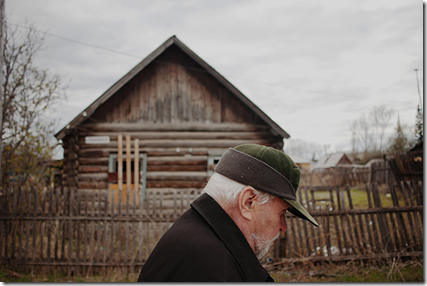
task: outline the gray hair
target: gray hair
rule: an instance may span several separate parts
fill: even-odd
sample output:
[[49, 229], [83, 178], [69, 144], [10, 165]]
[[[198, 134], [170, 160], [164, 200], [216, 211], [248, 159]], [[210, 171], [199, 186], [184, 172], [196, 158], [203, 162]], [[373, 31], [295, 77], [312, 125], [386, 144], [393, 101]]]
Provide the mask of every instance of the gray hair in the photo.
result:
[[268, 202], [274, 195], [265, 192], [259, 191], [250, 186], [247, 186], [230, 179], [218, 173], [214, 173], [211, 177], [204, 189], [202, 193], [206, 193], [215, 199], [218, 203], [224, 203], [228, 205], [232, 205], [236, 203], [236, 200], [238, 196], [245, 187], [249, 187], [253, 189], [254, 193], [258, 196], [258, 200], [260, 204], [264, 204]]

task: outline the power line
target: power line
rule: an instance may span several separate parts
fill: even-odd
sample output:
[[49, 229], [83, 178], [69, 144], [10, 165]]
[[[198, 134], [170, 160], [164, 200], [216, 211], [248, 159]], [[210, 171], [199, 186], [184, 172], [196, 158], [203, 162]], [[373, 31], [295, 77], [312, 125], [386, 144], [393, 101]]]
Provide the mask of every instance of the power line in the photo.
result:
[[[132, 57], [140, 59], [143, 59], [143, 57], [136, 55], [124, 52], [119, 51], [101, 46], [90, 44], [76, 40], [64, 37], [51, 33], [37, 29], [36, 30], [43, 33], [63, 40], [82, 45], [94, 48], [100, 49], [114, 53]], [[299, 88], [286, 85], [262, 82], [249, 79], [240, 78], [235, 76], [224, 75], [229, 78], [233, 78], [245, 81], [254, 83], [259, 84], [274, 86], [303, 91], [313, 93], [323, 94], [330, 95], [334, 95], [333, 93], [316, 91]], [[197, 68], [180, 65], [173, 64], [156, 60], [154, 61], [156, 62], [164, 64], [180, 66], [181, 67], [202, 72], [207, 72], [206, 70]], [[10, 24], [20, 28], [30, 28], [25, 26], [19, 25], [9, 22], [6, 24]]]

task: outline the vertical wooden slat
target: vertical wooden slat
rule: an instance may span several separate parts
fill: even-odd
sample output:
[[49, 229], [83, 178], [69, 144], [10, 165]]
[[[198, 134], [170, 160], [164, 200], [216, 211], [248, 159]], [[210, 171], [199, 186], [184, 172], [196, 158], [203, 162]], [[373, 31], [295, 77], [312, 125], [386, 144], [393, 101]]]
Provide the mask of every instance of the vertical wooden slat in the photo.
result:
[[[370, 224], [372, 227], [368, 229], [372, 230], [373, 241], [372, 248], [373, 250], [377, 249], [378, 251], [382, 251], [381, 243], [379, 237], [378, 237], [376, 220], [375, 219], [375, 215], [371, 213], [370, 216], [370, 220], [371, 218]], [[372, 203], [371, 195], [373, 187], [372, 188], [373, 184], [367, 184], [366, 187], [366, 193], [368, 197], [368, 204], [370, 209], [373, 208]]]
[[299, 256], [300, 253], [298, 245], [298, 241], [296, 237], [296, 233], [295, 229], [296, 219], [298, 217], [294, 216], [293, 215], [291, 222], [291, 235], [293, 244], [293, 248], [292, 249], [293, 253], [295, 253]]
[[[419, 216], [422, 217], [423, 215], [422, 211], [417, 211], [419, 212], [412, 212], [413, 216], [415, 222], [414, 222], [417, 227], [415, 229], [417, 233], [417, 236], [418, 238], [416, 242], [420, 244], [423, 239], [423, 235], [421, 231], [419, 226], [421, 225], [419, 218]], [[412, 186], [410, 181], [407, 181], [406, 183], [406, 187], [408, 191], [409, 201], [411, 206], [416, 206], [416, 202], [415, 195], [416, 193]]]
[[139, 166], [140, 162], [139, 149], [139, 139], [135, 138], [137, 139], [134, 139], [134, 194], [133, 198], [134, 210], [134, 215], [135, 213], [135, 208], [137, 204], [136, 199], [137, 198], [139, 198], [139, 171], [140, 173]]
[[[347, 220], [349, 228], [350, 239], [352, 243], [352, 247], [356, 254], [360, 254], [359, 248], [360, 244], [359, 236], [357, 228], [357, 222], [354, 214], [350, 215], [351, 221], [347, 216]], [[352, 211], [353, 208], [353, 204], [352, 200], [351, 191], [349, 185], [346, 185], [345, 188], [347, 195], [349, 206], [349, 207]], [[354, 230], [355, 241], [353, 235], [353, 231], [351, 230]]]
[[[108, 240], [107, 233], [107, 220], [104, 219], [103, 225], [104, 231], [103, 247], [102, 258], [102, 262], [105, 263], [106, 263], [107, 253], [107, 238]], [[105, 201], [104, 210], [104, 218], [107, 218], [108, 214], [109, 206], [108, 202], [109, 200], [109, 193], [110, 192], [106, 191], [104, 193], [104, 203]], [[102, 275], [105, 276], [106, 274], [106, 268], [104, 265], [102, 268]]]
[[[399, 226], [401, 242], [402, 244], [402, 249], [399, 250], [404, 250], [409, 244], [410, 242], [407, 229], [406, 228], [406, 224], [404, 221], [402, 213], [398, 212], [396, 212], [397, 221]], [[390, 185], [390, 191], [394, 207], [399, 207], [399, 203], [396, 192], [396, 188], [391, 184]]]
[[59, 230], [60, 226], [58, 218], [60, 214], [60, 189], [58, 188], [56, 188], [56, 213], [55, 228], [55, 232], [54, 237], [55, 235], [54, 253], [54, 257], [55, 261], [58, 261], [58, 254]]
[[118, 192], [118, 215], [121, 216], [122, 199], [122, 189], [119, 189]]
[[[348, 243], [346, 231], [346, 226], [345, 219], [346, 219], [344, 215], [340, 214], [339, 217], [340, 219], [340, 223], [341, 227], [339, 228], [341, 231], [342, 236], [347, 253], [345, 254], [348, 254], [349, 245]], [[345, 205], [342, 200], [341, 190], [337, 187], [336, 190], [337, 198], [337, 202], [338, 210], [342, 211], [344, 207], [345, 209]]]
[[123, 139], [122, 134], [118, 134], [118, 156], [117, 160], [118, 164], [118, 189], [121, 190], [123, 189]]
[[47, 261], [49, 264], [47, 268], [47, 273], [50, 273], [51, 253], [51, 244], [52, 228], [53, 208], [53, 188], [51, 187], [48, 188], [49, 192], [49, 200], [48, 215], [50, 219], [49, 220], [47, 223], [48, 224], [47, 229]]
[[[310, 241], [310, 236], [308, 232], [306, 220], [305, 222], [304, 220], [303, 224], [303, 228], [305, 237], [306, 247], [307, 247], [307, 251], [310, 252], [311, 248]], [[304, 204], [303, 196], [304, 192], [301, 192], [300, 198], [299, 200], [301, 205], [305, 205]], [[307, 203], [308, 198], [306, 196], [305, 200]], [[306, 187], [303, 188], [306, 189]]]
[[[342, 242], [341, 238], [341, 234], [339, 230], [337, 215], [333, 215], [335, 230], [335, 232], [337, 240], [338, 247], [341, 255], [343, 254]], [[337, 210], [337, 208], [335, 205], [335, 201], [333, 195], [333, 190], [329, 190], [330, 195], [331, 205], [333, 210]]]
[[71, 188], [70, 191], [69, 211], [68, 212], [68, 225], [69, 223], [68, 232], [68, 262], [71, 262], [72, 258], [73, 251], [72, 247], [73, 235], [73, 222], [71, 219], [71, 217], [73, 216], [73, 212], [74, 192], [74, 188]]
[[129, 200], [131, 189], [131, 174], [132, 176], [131, 167], [131, 139], [130, 135], [126, 135], [126, 187], [127, 185], [126, 192], [126, 199], [127, 197], [126, 206], [127, 210], [126, 211], [127, 213], [125, 214], [129, 214]]
[[[389, 230], [388, 225], [385, 214], [383, 213], [378, 213], [377, 215], [379, 228], [381, 234], [383, 247], [389, 252], [391, 252], [393, 248], [393, 243], [391, 235]], [[382, 204], [380, 196], [378, 187], [378, 183], [375, 182], [372, 191], [374, 202], [376, 208], [382, 208]]]
[[[95, 225], [93, 220], [91, 220], [90, 224], [91, 228], [90, 239], [90, 248], [89, 253], [90, 257], [89, 260], [90, 264], [88, 268], [86, 276], [87, 275], [92, 275], [93, 271], [94, 250], [94, 239]], [[93, 218], [94, 214], [94, 203], [93, 205], [94, 199], [94, 193], [91, 194], [92, 200], [92, 210], [91, 215]]]
[[[27, 262], [29, 259], [29, 245], [30, 227], [30, 220], [27, 220], [26, 225], [26, 244], [24, 258]], [[28, 188], [27, 193], [28, 191], [27, 208], [27, 216], [30, 216], [31, 214], [31, 189]], [[2, 249], [1, 244], [2, 237], [1, 233], [0, 234], [0, 249]], [[2, 225], [0, 225], [0, 232], [1, 232], [2, 228]], [[0, 254], [0, 260], [1, 258], [1, 252]], [[1, 215], [1, 211], [0, 209], [0, 213]]]
[[17, 213], [17, 203], [19, 191], [19, 187], [14, 190], [14, 198], [13, 202], [12, 219], [13, 217], [12, 224], [12, 234], [11, 239], [12, 243], [11, 250], [11, 258], [14, 259], [15, 257], [15, 251], [16, 233], [17, 225], [19, 221], [18, 222]]
[[[80, 221], [76, 221], [76, 262], [79, 263], [81, 262], [80, 251], [81, 238]], [[82, 191], [83, 190], [79, 189], [77, 191], [77, 212], [76, 216], [81, 216], [81, 199]], [[77, 267], [77, 273], [82, 273], [80, 267]]]
[[63, 191], [63, 195], [62, 214], [62, 231], [61, 250], [61, 260], [65, 260], [66, 259], [65, 254], [65, 248], [66, 228], [66, 223], [67, 207], [68, 195], [68, 190], [66, 187]]
[[114, 222], [113, 217], [114, 219], [115, 200], [115, 194], [116, 190], [112, 190], [111, 210], [111, 215], [112, 221], [111, 219], [110, 234], [110, 243], [109, 250], [110, 248], [109, 258], [109, 262], [110, 264], [113, 263], [114, 256]]
[[[5, 223], [5, 240], [4, 255], [3, 259], [8, 259], [8, 252], [9, 248], [8, 245], [9, 231], [11, 223], [9, 220], [6, 220]], [[11, 191], [9, 187], [7, 190], [6, 188], [6, 192], [5, 209], [4, 207], [5, 213], [4, 211], [5, 216], [10, 216], [11, 213], [10, 208], [10, 201]]]
[[[88, 220], [86, 219], [81, 223], [83, 223], [82, 238], [82, 247], [83, 247], [82, 251], [82, 255], [80, 261], [84, 263], [87, 263], [87, 244], [88, 246], [87, 237], [87, 230]], [[86, 190], [83, 192], [82, 190], [82, 198], [84, 194], [84, 205], [83, 216], [87, 218], [88, 216], [89, 193], [87, 190]], [[84, 264], [81, 268], [81, 274], [86, 273], [86, 268], [87, 268]]]
[[32, 190], [34, 194], [34, 207], [33, 214], [34, 218], [33, 223], [33, 230], [32, 249], [32, 261], [35, 261], [36, 251], [36, 244], [37, 226], [37, 222], [36, 218], [38, 210], [38, 193], [37, 191], [33, 186]]
[[24, 191], [24, 187], [22, 187], [20, 188], [21, 194], [19, 199], [20, 201], [19, 205], [20, 209], [20, 215], [19, 221], [20, 227], [18, 253], [18, 257], [19, 263], [22, 258], [23, 242], [22, 244], [23, 238], [23, 230], [24, 222], [23, 218], [24, 214], [23, 211], [25, 202]]

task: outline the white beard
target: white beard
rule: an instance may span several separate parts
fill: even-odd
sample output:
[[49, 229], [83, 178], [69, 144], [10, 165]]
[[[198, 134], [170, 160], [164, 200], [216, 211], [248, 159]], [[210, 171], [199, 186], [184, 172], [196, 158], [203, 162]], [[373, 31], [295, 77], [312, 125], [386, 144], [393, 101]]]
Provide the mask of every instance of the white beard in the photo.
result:
[[275, 236], [271, 239], [270, 240], [263, 237], [259, 236], [255, 233], [253, 233], [252, 232], [251, 237], [253, 237], [255, 245], [255, 255], [256, 255], [258, 259], [262, 259], [268, 252], [270, 248], [276, 239], [279, 237], [280, 233], [279, 231]]

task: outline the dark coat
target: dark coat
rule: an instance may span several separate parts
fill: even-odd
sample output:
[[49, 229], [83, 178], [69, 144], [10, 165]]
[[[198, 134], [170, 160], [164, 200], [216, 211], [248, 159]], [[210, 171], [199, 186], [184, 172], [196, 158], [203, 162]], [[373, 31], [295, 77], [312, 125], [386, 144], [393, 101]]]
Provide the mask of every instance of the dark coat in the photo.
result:
[[234, 222], [222, 208], [208, 194], [203, 194], [191, 204], [191, 208], [182, 215], [162, 237], [147, 260], [141, 272], [137, 282], [268, 282], [275, 282], [261, 265], [243, 234]]

